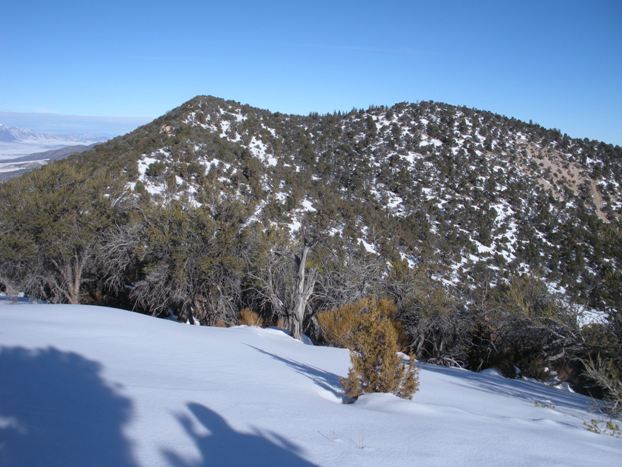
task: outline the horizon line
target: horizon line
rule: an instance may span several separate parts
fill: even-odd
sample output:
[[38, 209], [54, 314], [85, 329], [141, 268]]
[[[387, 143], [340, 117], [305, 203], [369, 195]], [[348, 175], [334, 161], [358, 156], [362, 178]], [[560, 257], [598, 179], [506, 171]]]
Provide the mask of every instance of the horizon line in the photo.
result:
[[17, 111], [0, 109], [0, 115], [5, 114], [28, 116], [37, 116], [60, 117], [65, 117], [87, 119], [132, 120], [146, 120], [150, 121], [158, 117], [148, 116], [130, 116], [108, 115], [86, 115], [69, 113], [49, 112], [25, 111]]

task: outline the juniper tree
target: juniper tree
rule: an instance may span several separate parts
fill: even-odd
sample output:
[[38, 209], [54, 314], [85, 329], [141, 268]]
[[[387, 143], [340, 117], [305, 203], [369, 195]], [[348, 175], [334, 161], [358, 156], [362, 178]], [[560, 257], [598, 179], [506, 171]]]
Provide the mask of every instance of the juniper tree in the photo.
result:
[[21, 285], [29, 294], [55, 302], [80, 303], [83, 285], [91, 280], [95, 265], [95, 252], [104, 232], [113, 225], [116, 211], [124, 197], [122, 188], [104, 171], [90, 173], [85, 168], [81, 169], [70, 163], [63, 162], [50, 165], [23, 178], [7, 183], [5, 193], [9, 198], [0, 207], [0, 261], [3, 270], [15, 279], [19, 279]]
[[398, 353], [398, 335], [390, 317], [395, 314], [395, 305], [387, 300], [378, 300], [369, 299], [358, 302], [355, 306], [359, 307], [359, 312], [353, 315], [353, 331], [347, 340], [351, 352], [352, 366], [346, 378], [342, 379], [342, 384], [348, 397], [354, 400], [363, 393], [380, 392], [390, 392], [400, 397], [410, 399], [418, 387], [418, 373], [414, 365], [415, 361], [414, 354], [411, 354], [408, 364], [404, 363]]

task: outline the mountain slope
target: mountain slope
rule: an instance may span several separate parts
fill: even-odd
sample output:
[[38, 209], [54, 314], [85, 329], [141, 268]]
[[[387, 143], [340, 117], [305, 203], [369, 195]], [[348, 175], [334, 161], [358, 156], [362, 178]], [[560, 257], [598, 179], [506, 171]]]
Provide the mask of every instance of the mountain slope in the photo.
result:
[[35, 305], [0, 306], [0, 367], [4, 381], [0, 388], [0, 431], [3, 443], [0, 453], [0, 465], [33, 465], [206, 466], [241, 465], [293, 466], [462, 465], [497, 466], [540, 465], [591, 466], [616, 464], [622, 454], [621, 439], [589, 432], [581, 424], [597, 415], [590, 412], [591, 399], [533, 382], [509, 380], [492, 373], [482, 374], [427, 365], [421, 367], [421, 388], [410, 402], [381, 394], [364, 395], [355, 405], [342, 405], [338, 378], [345, 375], [350, 361], [346, 350], [305, 345], [277, 330], [242, 327], [229, 329], [188, 326], [103, 307]]
[[552, 289], [568, 293], [578, 302], [602, 309], [615, 304], [598, 288], [604, 277], [619, 272], [622, 255], [618, 244], [622, 206], [622, 148], [593, 141], [572, 139], [555, 131], [481, 111], [428, 102], [358, 110], [344, 114], [297, 116], [274, 113], [211, 97], [197, 97], [148, 125], [85, 156], [92, 163], [122, 166], [129, 188], [162, 204], [183, 198], [194, 207], [206, 204], [216, 193], [242, 200], [251, 208], [249, 223], [286, 226], [293, 234], [310, 215], [331, 219], [324, 231], [335, 237], [345, 237], [389, 261], [403, 260], [412, 265], [427, 263], [446, 286], [469, 286], [482, 281], [484, 276], [503, 277], [525, 272], [546, 278]]

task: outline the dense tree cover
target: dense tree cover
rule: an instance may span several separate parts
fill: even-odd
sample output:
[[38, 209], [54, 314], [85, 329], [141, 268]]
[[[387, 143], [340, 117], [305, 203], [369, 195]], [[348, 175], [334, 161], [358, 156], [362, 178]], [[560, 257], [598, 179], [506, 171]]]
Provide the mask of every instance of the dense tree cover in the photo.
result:
[[[567, 137], [556, 132], [484, 112], [426, 102], [307, 117], [276, 114], [212, 98], [197, 98], [146, 126], [85, 153], [0, 185], [0, 283], [53, 302], [103, 303], [204, 324], [225, 325], [237, 323], [241, 309], [254, 310], [266, 324], [283, 323], [297, 336], [304, 331], [315, 339], [338, 345], [319, 325], [323, 312], [370, 297], [384, 297], [396, 304], [395, 316], [402, 349], [428, 361], [477, 369], [494, 366], [513, 376], [520, 373], [545, 378], [556, 375], [588, 390], [595, 378], [582, 375], [586, 362], [603, 360], [603, 366], [620, 363], [620, 309], [622, 302], [620, 191], [614, 181], [622, 175], [621, 148]], [[575, 305], [589, 306], [609, 316], [607, 323], [579, 327]], [[276, 162], [268, 162], [263, 153], [270, 153]]]
[[82, 295], [86, 293], [86, 285], [96, 283], [98, 278], [96, 271], [97, 249], [104, 238], [104, 232], [123, 216], [122, 205], [127, 194], [114, 187], [114, 181], [104, 171], [89, 175], [68, 163], [51, 164], [45, 171], [37, 171], [25, 178], [6, 184], [3, 194], [4, 203], [0, 206], [0, 230], [1, 234], [0, 251], [2, 274], [21, 284], [24, 290], [30, 295], [54, 302], [80, 303]]

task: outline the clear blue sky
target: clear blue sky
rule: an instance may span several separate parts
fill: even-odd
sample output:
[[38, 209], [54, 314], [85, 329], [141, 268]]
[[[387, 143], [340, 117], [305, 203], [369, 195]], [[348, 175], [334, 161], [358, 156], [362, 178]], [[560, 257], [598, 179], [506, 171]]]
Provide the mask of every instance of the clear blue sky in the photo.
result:
[[197, 94], [210, 94], [285, 113], [327, 112], [404, 101], [433, 100], [485, 109], [554, 127], [577, 137], [590, 137], [622, 145], [622, 0], [410, 1], [285, 1], [281, 2], [189, 1], [5, 1], [0, 11], [0, 111], [154, 118]]

